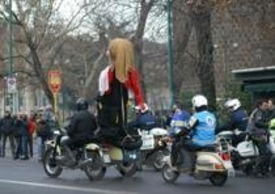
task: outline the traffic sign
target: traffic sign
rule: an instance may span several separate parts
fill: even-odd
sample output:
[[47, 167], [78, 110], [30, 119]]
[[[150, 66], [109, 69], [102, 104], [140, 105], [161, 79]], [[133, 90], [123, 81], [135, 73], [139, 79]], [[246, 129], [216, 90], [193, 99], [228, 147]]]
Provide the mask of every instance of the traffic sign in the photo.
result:
[[11, 77], [7, 79], [7, 86], [8, 92], [9, 94], [13, 94], [17, 92], [17, 87], [16, 78], [12, 77]]
[[58, 93], [60, 91], [61, 87], [61, 72], [58, 70], [50, 70], [48, 73], [48, 83], [51, 90], [54, 94]]

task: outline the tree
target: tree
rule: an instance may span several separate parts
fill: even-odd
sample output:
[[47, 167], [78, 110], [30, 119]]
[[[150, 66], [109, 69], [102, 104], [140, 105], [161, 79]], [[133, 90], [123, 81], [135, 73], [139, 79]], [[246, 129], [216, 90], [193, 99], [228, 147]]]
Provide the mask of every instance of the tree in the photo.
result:
[[[211, 108], [215, 108], [216, 100], [215, 77], [214, 67], [213, 62], [213, 46], [211, 30], [211, 15], [213, 7], [213, 3], [212, 0], [190, 0], [182, 1], [176, 0], [173, 7], [175, 16], [174, 27], [175, 46], [176, 56], [175, 54], [176, 71], [180, 66], [182, 69], [183, 59], [184, 53], [187, 53], [186, 49], [192, 33], [193, 28], [196, 36], [197, 48], [197, 55], [195, 54], [188, 53], [195, 64], [196, 68], [195, 68], [200, 84], [200, 89], [203, 94], [206, 95], [209, 100], [209, 104]], [[177, 74], [175, 83], [177, 83], [176, 88], [180, 89], [182, 83], [180, 75], [181, 74]], [[186, 64], [185, 70], [189, 68], [192, 69], [192, 65], [184, 63]], [[182, 25], [183, 19], [185, 19], [185, 21]], [[191, 72], [190, 70], [187, 72]]]
[[[59, 53], [65, 41], [69, 34], [77, 30], [81, 24], [84, 16], [82, 13], [84, 6], [80, 5], [78, 9], [68, 18], [65, 18], [60, 15], [60, 10], [63, 5], [63, 1], [55, 0], [27, 0], [23, 1], [17, 0], [13, 0], [16, 9], [10, 10], [5, 0], [0, 0], [0, 14], [7, 22], [11, 22], [16, 30], [17, 34], [14, 34], [15, 43], [16, 57], [23, 59], [26, 65], [26, 69], [29, 71], [34, 72], [35, 76], [38, 80], [50, 103], [53, 105], [53, 96], [47, 82], [47, 73], [49, 69], [57, 65], [55, 60]], [[11, 11], [12, 19], [8, 16]]]

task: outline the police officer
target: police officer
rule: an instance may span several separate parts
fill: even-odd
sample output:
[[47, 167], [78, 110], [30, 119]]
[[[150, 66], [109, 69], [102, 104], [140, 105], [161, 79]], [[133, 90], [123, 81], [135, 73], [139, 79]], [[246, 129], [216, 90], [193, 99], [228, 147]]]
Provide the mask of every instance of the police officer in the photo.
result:
[[128, 123], [129, 130], [130, 129], [135, 128], [139, 128], [145, 130], [149, 130], [157, 126], [157, 121], [154, 115], [150, 112], [147, 104], [144, 104], [145, 107], [142, 111], [139, 107], [135, 107], [136, 111], [136, 118], [135, 120]]
[[[192, 167], [194, 169], [195, 154], [192, 153], [193, 152], [208, 146], [214, 144], [216, 139], [215, 137], [216, 119], [214, 115], [208, 111], [208, 102], [205, 96], [201, 95], [197, 95], [192, 98], [193, 109], [194, 107], [195, 112], [192, 116], [188, 122], [188, 127], [187, 127], [190, 131], [190, 136], [191, 136], [190, 140], [184, 141], [183, 146], [181, 142], [177, 143], [176, 149], [180, 149], [182, 147], [186, 150], [191, 153], [189, 153], [189, 159], [187, 159], [188, 155], [184, 156], [186, 157], [186, 161], [189, 161], [188, 167]], [[178, 156], [181, 162], [183, 157], [180, 153]]]
[[[225, 102], [224, 106], [230, 114], [229, 120], [224, 124], [221, 127], [217, 128], [216, 133], [218, 133], [222, 131], [231, 130], [233, 131], [237, 129], [241, 132], [245, 132], [247, 127], [248, 117], [247, 112], [242, 108], [241, 103], [239, 100], [240, 99], [234, 98], [236, 99], [230, 99]], [[245, 136], [245, 134], [243, 133], [234, 134], [232, 138], [232, 142], [233, 146], [235, 146], [239, 143], [244, 140]]]
[[189, 127], [191, 130], [191, 134], [192, 138], [188, 145], [186, 146], [189, 147], [192, 151], [192, 148], [202, 148], [206, 146], [214, 144], [216, 139], [215, 136], [216, 121], [216, 117], [211, 113], [208, 110], [208, 101], [205, 96], [201, 95], [197, 95], [192, 98], [193, 109], [194, 107], [195, 112], [189, 121]]
[[188, 122], [191, 116], [189, 112], [188, 112], [183, 109], [183, 105], [181, 103], [177, 102], [178, 103], [174, 105], [174, 113], [171, 120], [170, 124], [170, 128], [168, 132], [169, 136], [173, 138], [173, 141], [171, 153], [171, 160], [173, 167], [182, 161], [178, 160], [178, 154], [177, 154], [179, 150], [177, 150], [182, 148], [179, 146], [177, 146], [181, 139], [176, 136], [177, 132], [182, 130], [187, 126], [187, 122]]

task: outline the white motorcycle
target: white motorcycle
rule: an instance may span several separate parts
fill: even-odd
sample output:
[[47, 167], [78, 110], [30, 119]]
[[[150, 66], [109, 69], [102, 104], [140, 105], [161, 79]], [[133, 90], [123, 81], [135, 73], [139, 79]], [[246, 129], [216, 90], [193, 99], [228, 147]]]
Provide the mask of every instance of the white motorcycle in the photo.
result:
[[156, 171], [158, 171], [162, 169], [164, 164], [163, 159], [163, 157], [169, 155], [170, 153], [169, 148], [168, 150], [167, 143], [162, 139], [166, 137], [168, 133], [167, 130], [160, 128], [154, 128], [150, 130], [140, 130], [139, 128], [138, 132], [141, 137], [142, 141], [142, 145], [140, 149], [141, 155], [142, 164], [144, 164], [148, 166], [152, 166], [154, 167]]
[[[196, 179], [200, 180], [204, 180], [208, 179], [215, 186], [221, 186], [225, 184], [229, 176], [234, 176], [234, 170], [230, 158], [230, 153], [221, 151], [220, 146], [218, 145], [213, 145], [206, 148], [204, 148], [194, 153], [196, 158], [194, 167], [190, 167], [190, 165], [185, 166], [185, 163], [192, 164], [191, 158], [186, 155], [191, 154], [184, 149], [181, 149], [181, 154], [184, 160], [182, 165], [178, 166], [172, 166], [171, 161], [171, 157], [166, 155], [165, 159], [165, 164], [162, 170], [162, 176], [164, 180], [168, 183], [174, 183], [177, 179], [181, 173], [188, 174]], [[188, 139], [186, 133], [181, 137], [181, 141], [185, 141]]]
[[[230, 150], [231, 154], [231, 158], [233, 165], [236, 170], [240, 170], [244, 172], [247, 175], [251, 175], [249, 174], [253, 173], [253, 169], [255, 169], [255, 166], [259, 157], [259, 151], [257, 147], [253, 142], [248, 134], [247, 133], [245, 140], [241, 142], [235, 147], [231, 146]], [[233, 135], [243, 133], [235, 129], [235, 131], [225, 131], [221, 132], [217, 135], [218, 139], [222, 142], [226, 142], [230, 144], [231, 144], [232, 138]], [[275, 161], [274, 157], [275, 153], [275, 132], [271, 130], [271, 135], [269, 141], [269, 148], [273, 155], [271, 166], [272, 173], [275, 175]]]

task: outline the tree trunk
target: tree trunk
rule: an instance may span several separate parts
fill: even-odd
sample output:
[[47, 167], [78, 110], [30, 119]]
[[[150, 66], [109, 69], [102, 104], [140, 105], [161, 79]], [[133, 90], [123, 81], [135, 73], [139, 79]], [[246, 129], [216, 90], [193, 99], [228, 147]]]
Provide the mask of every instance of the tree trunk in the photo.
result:
[[196, 34], [197, 40], [197, 44], [199, 56], [198, 67], [197, 65], [199, 79], [200, 81], [201, 87], [201, 91], [208, 99], [209, 103], [209, 107], [214, 110], [215, 110], [216, 104], [216, 96], [215, 79], [215, 75], [213, 61], [213, 46], [211, 28], [211, 10], [205, 9], [206, 10], [196, 13], [193, 14], [193, 20], [195, 27]]
[[175, 97], [178, 98], [180, 94], [180, 91], [182, 86], [184, 74], [185, 74], [184, 69], [184, 65], [187, 65], [184, 61], [184, 54], [185, 54], [192, 31], [193, 27], [193, 22], [191, 18], [187, 13], [188, 11], [188, 7], [186, 6], [186, 2], [181, 0], [174, 0], [173, 5], [173, 30], [174, 58], [174, 73], [175, 93]]
[[[142, 78], [144, 77], [143, 66], [143, 39], [146, 23], [148, 16], [148, 15], [156, 0], [151, 0], [147, 3], [145, 0], [141, 0], [140, 4], [141, 6], [140, 15], [138, 24], [136, 32], [134, 37], [133, 38], [134, 45], [135, 49], [136, 60], [136, 64], [140, 72]], [[144, 79], [141, 80], [141, 85], [143, 90], [145, 99], [146, 99], [146, 89]]]
[[42, 86], [42, 88], [49, 101], [52, 106], [53, 108], [54, 106], [54, 98], [52, 93], [50, 89], [47, 81], [42, 68], [42, 65], [40, 61], [36, 50], [32, 45], [30, 41], [31, 40], [27, 40], [30, 42], [28, 42], [31, 54], [31, 55], [33, 62], [33, 68], [36, 74], [38, 79]]

